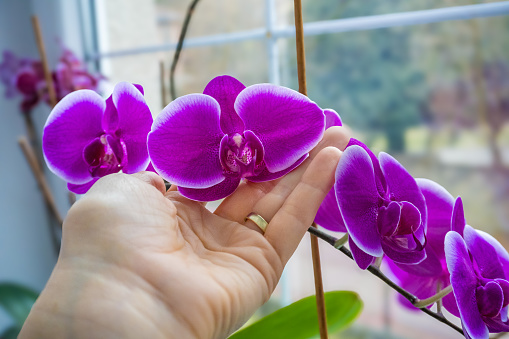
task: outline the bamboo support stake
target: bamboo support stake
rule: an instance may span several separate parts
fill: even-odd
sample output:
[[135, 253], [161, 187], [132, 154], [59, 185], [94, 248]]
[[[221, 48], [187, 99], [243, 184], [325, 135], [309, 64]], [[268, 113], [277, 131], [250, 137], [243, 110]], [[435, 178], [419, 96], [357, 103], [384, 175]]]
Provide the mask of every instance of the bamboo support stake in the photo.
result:
[[59, 225], [62, 225], [63, 219], [58, 210], [55, 201], [45, 177], [39, 165], [37, 158], [33, 149], [28, 141], [25, 136], [21, 136], [23, 137], [19, 137], [18, 142], [27, 160], [35, 178], [38, 183], [42, 193], [45, 201], [57, 221], [58, 221]]
[[[320, 335], [321, 339], [327, 339], [328, 337], [325, 303], [319, 252], [318, 240], [316, 236], [311, 235], [311, 244], [313, 265], [315, 286], [316, 301]], [[307, 95], [307, 90], [305, 68], [304, 32], [303, 28], [302, 5], [301, 0], [294, 0], [295, 23], [296, 33], [296, 44], [297, 62], [298, 74], [299, 92], [302, 94]], [[316, 223], [312, 225], [316, 228]]]
[[[325, 302], [323, 285], [321, 269], [321, 264], [319, 252], [318, 238], [314, 235], [310, 235], [313, 264], [314, 278], [317, 309], [318, 318], [320, 335], [321, 339], [328, 339], [328, 333], [326, 315]], [[317, 227], [317, 225], [313, 223], [312, 227]]]
[[49, 98], [51, 106], [54, 107], [57, 103], [57, 99], [52, 77], [48, 64], [46, 53], [39, 22], [37, 15], [32, 15], [32, 23], [35, 36], [40, 56], [45, 78], [47, 85]]

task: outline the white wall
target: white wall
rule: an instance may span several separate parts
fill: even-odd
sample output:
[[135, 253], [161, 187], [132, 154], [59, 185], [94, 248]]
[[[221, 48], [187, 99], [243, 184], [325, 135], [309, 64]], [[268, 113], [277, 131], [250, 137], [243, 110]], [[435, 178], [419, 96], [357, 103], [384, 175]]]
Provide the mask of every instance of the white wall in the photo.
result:
[[[3, 95], [4, 87], [0, 84], [0, 282], [9, 281], [20, 283], [39, 291], [43, 288], [56, 261], [56, 256], [48, 229], [48, 219], [44, 203], [36, 182], [20, 149], [17, 142], [18, 137], [25, 133], [24, 121], [19, 108], [19, 98], [7, 100]], [[7, 49], [20, 56], [39, 58], [30, 19], [32, 14], [37, 14], [40, 21], [50, 65], [54, 65], [60, 53], [57, 43], [57, 37], [77, 53], [81, 53], [80, 31], [77, 0], [0, 0], [0, 53]], [[65, 216], [69, 206], [65, 183], [51, 174], [47, 173], [61, 213]], [[39, 136], [50, 109], [44, 104], [40, 104], [32, 113], [37, 125]], [[9, 318], [0, 310], [0, 334], [10, 323]]]

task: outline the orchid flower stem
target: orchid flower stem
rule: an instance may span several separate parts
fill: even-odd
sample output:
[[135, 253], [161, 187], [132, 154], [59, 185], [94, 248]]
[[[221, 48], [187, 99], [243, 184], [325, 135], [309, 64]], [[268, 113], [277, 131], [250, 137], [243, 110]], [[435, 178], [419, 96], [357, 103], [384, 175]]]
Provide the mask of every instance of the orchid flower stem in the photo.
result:
[[415, 307], [420, 308], [426, 307], [440, 300], [445, 296], [451, 292], [452, 292], [452, 286], [450, 285], [440, 291], [436, 294], [428, 298], [421, 300], [417, 299], [413, 304]]
[[347, 232], [343, 237], [340, 238], [333, 244], [334, 248], [338, 249], [338, 250], [348, 242], [349, 236]]
[[185, 38], [189, 24], [195, 8], [199, 0], [192, 0], [192, 1], [188, 8], [180, 34], [177, 46], [175, 50], [174, 56], [172, 60], [170, 72], [170, 89], [171, 99], [174, 100], [177, 98], [175, 86], [174, 76], [176, 68], [178, 62]]
[[[420, 300], [411, 293], [400, 287], [381, 272], [380, 269], [371, 265], [366, 269], [371, 273], [384, 282], [408, 300], [414, 305]], [[463, 330], [448, 320], [440, 313], [436, 313], [425, 307], [418, 308], [423, 312], [452, 328], [464, 336]], [[308, 232], [328, 243], [334, 247], [336, 243], [339, 239], [320, 230], [314, 227], [309, 227]], [[344, 246], [337, 248], [337, 249], [354, 261], [353, 256], [349, 249]], [[437, 295], [448, 289], [446, 288], [437, 294]], [[448, 294], [449, 292], [442, 295], [442, 297]]]
[[377, 257], [375, 261], [372, 265], [373, 266], [379, 269], [381, 265], [383, 258], [383, 256], [379, 256], [381, 257]]
[[[442, 299], [438, 299], [436, 303], [437, 307], [436, 311], [438, 314], [442, 314]], [[437, 285], [437, 294], [442, 288], [442, 283], [439, 281]]]

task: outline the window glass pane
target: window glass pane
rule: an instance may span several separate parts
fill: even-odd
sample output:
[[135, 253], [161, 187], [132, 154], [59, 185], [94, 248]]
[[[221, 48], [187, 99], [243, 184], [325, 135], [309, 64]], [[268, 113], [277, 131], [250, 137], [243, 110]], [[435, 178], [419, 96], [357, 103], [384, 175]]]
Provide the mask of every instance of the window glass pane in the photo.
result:
[[[212, 1], [199, 1], [193, 14], [191, 24], [188, 31], [189, 37], [233, 32], [252, 29], [261, 27], [265, 25], [264, 12], [265, 5], [264, 1], [256, 0], [216, 0]], [[188, 8], [192, 1], [190, 0], [155, 0], [159, 20], [166, 18], [180, 26], [183, 22]]]
[[[106, 47], [108, 51], [116, 51], [173, 42], [177, 42], [191, 0], [110, 0], [98, 2], [106, 18], [105, 31], [101, 32], [101, 39], [107, 38]], [[242, 31], [265, 26], [264, 11], [265, 6], [263, 1], [255, 0], [215, 0], [213, 1], [199, 1], [191, 18], [186, 37], [192, 37]]]
[[[197, 92], [201, 93], [206, 85], [213, 77], [224, 74], [228, 74], [237, 78], [247, 86], [255, 83], [268, 82], [266, 47], [264, 41], [256, 40], [233, 44], [184, 49], [181, 53], [175, 76], [176, 93], [178, 96]], [[159, 63], [163, 61], [166, 69], [164, 77], [166, 88], [168, 88], [170, 63], [173, 58], [173, 52], [158, 52], [121, 57], [109, 58], [104, 61], [105, 67], [108, 71], [106, 75], [112, 85], [122, 80], [140, 84], [145, 88], [146, 99], [154, 115], [158, 113], [162, 108], [160, 80], [160, 68]]]
[[[507, 202], [509, 197], [508, 177], [498, 177], [485, 170], [504, 164], [509, 166], [509, 41], [505, 38], [509, 23], [509, 16], [463, 21], [455, 21], [410, 27], [404, 27], [306, 37], [308, 95], [320, 105], [336, 109], [348, 125], [361, 132], [362, 139], [377, 151], [386, 151], [396, 154], [414, 175], [431, 178], [444, 185], [454, 195], [461, 195], [466, 206], [467, 221], [472, 225], [496, 233], [508, 228]], [[283, 84], [297, 89], [297, 77], [295, 67], [294, 42], [289, 39], [287, 58], [280, 63], [289, 70], [283, 73]]]
[[[303, 8], [303, 16], [304, 22], [327, 20], [365, 16], [387, 14], [398, 12], [414, 11], [477, 4], [486, 3], [500, 2], [500, 0], [416, 0], [409, 1], [407, 0], [364, 0], [360, 1], [352, 0], [330, 0], [326, 1], [306, 0], [302, 0]], [[287, 21], [287, 15], [288, 9], [292, 10], [291, 15], [293, 16], [293, 0], [282, 0], [278, 2], [278, 16], [282, 19]]]

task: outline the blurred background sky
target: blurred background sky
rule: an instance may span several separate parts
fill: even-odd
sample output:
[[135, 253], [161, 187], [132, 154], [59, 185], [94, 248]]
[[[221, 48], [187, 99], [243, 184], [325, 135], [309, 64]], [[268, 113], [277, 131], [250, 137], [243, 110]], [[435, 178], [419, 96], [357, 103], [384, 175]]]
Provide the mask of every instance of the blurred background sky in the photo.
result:
[[[495, 16], [419, 24], [364, 30], [360, 29], [306, 36], [308, 96], [321, 106], [335, 109], [357, 137], [377, 153], [383, 151], [391, 153], [416, 177], [425, 177], [440, 183], [454, 196], [462, 196], [468, 224], [491, 233], [509, 249], [509, 28], [509, 13]], [[108, 96], [116, 82], [127, 81], [143, 85], [148, 103], [154, 116], [162, 109], [160, 61], [169, 69], [189, 0], [0, 0], [0, 50], [11, 50], [19, 56], [38, 57], [30, 20], [32, 13], [39, 16], [50, 63], [55, 63], [60, 53], [57, 41], [61, 41], [87, 62], [89, 69], [103, 73], [108, 79], [103, 88], [103, 95]], [[175, 76], [178, 96], [202, 91], [209, 80], [218, 75], [230, 74], [246, 85], [270, 81], [297, 90], [295, 43], [287, 29], [293, 27], [293, 0], [200, 0], [191, 21], [187, 36], [188, 48], [184, 48]], [[0, 281], [16, 281], [38, 290], [42, 289], [56, 260], [51, 244], [43, 201], [16, 140], [25, 131], [17, 100], [8, 100], [0, 96]], [[455, 335], [453, 330], [422, 314], [401, 308], [388, 288], [335, 251], [321, 245], [326, 290], [350, 289], [359, 292], [365, 303], [365, 309], [357, 323], [340, 337], [448, 338]], [[304, 23], [358, 18], [469, 5], [497, 3], [502, 1], [448, 0], [303, 0]], [[265, 311], [314, 293], [309, 239], [304, 239]], [[62, 214], [70, 207], [64, 182], [47, 173]], [[33, 113], [40, 132], [49, 112], [49, 107], [41, 105]], [[8, 318], [0, 313], [0, 330], [8, 325]]]

